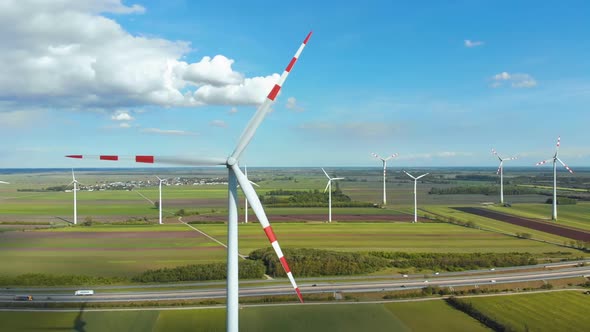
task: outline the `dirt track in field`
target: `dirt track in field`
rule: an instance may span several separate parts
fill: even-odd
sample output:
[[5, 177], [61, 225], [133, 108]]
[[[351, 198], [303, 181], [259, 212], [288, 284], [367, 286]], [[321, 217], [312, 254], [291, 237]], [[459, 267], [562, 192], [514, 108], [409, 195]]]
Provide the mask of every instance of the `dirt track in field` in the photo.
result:
[[480, 208], [466, 207], [457, 207], [456, 210], [492, 219], [505, 222], [524, 227], [560, 236], [583, 241], [590, 241], [590, 232], [575, 228], [568, 227], [553, 223], [537, 220], [524, 218], [505, 214]]

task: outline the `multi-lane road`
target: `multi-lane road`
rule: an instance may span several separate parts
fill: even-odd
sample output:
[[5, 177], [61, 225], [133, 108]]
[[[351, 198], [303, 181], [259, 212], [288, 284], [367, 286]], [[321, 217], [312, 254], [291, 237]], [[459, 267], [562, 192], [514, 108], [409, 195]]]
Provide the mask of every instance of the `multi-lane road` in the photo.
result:
[[[437, 275], [431, 274], [426, 279], [424, 275], [387, 279], [364, 280], [360, 279], [316, 279], [312, 283], [306, 280], [301, 283], [300, 287], [304, 296], [311, 293], [342, 292], [346, 293], [359, 292], [371, 292], [390, 291], [406, 289], [418, 289], [427, 286], [452, 287], [484, 285], [558, 279], [590, 276], [590, 266], [572, 266], [572, 262], [561, 266], [554, 264], [541, 266], [472, 271], [460, 273], [442, 273]], [[190, 300], [224, 298], [226, 294], [224, 283], [195, 283], [196, 290], [191, 288], [161, 290], [142, 288], [133, 291], [127, 286], [119, 291], [115, 288], [101, 290], [97, 287], [93, 296], [73, 296], [74, 292], [65, 293], [68, 289], [61, 288], [27, 289], [0, 289], [0, 302], [12, 302], [15, 295], [34, 295], [34, 302], [114, 302], [137, 301]], [[287, 282], [270, 281], [266, 283], [256, 282], [243, 282], [240, 289], [240, 296], [267, 296], [292, 294], [293, 290]]]

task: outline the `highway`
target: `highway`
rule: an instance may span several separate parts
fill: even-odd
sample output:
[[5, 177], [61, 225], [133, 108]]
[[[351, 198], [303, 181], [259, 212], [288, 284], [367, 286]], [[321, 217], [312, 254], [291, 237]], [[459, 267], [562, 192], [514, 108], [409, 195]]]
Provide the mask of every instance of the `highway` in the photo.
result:
[[[315, 293], [322, 293], [345, 292], [345, 293], [390, 291], [406, 289], [418, 289], [428, 286], [451, 287], [484, 285], [546, 280], [590, 276], [590, 266], [566, 267], [555, 270], [550, 269], [531, 271], [507, 269], [503, 271], [478, 270], [481, 273], [468, 275], [444, 274], [432, 276], [427, 279], [414, 277], [402, 278], [397, 278], [389, 280], [333, 280], [325, 279], [313, 284], [305, 282], [300, 284], [303, 295]], [[121, 292], [101, 292], [94, 287], [95, 294], [90, 296], [74, 296], [72, 292], [64, 295], [64, 289], [38, 289], [33, 293], [29, 293], [24, 289], [4, 289], [0, 291], [0, 302], [12, 302], [15, 295], [34, 295], [34, 302], [38, 303], [93, 302], [120, 302], [143, 301], [182, 300], [194, 300], [224, 298], [226, 293], [224, 284], [218, 284], [206, 289], [159, 290], [155, 291], [145, 290], [135, 291], [121, 290]], [[242, 283], [240, 290], [240, 296], [264, 296], [293, 294], [293, 288], [286, 281], [281, 284], [277, 284], [258, 286]], [[539, 269], [544, 266], [535, 266]]]

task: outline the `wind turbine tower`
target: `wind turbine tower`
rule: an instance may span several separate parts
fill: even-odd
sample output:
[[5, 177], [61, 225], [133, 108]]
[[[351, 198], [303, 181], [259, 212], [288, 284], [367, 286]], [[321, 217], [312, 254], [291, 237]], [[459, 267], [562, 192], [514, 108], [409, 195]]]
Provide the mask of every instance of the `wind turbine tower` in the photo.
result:
[[383, 165], [383, 206], [386, 206], [386, 175], [387, 161], [397, 156], [399, 154], [394, 154], [388, 157], [384, 158], [375, 153], [372, 153], [372, 156], [376, 158], [381, 160]]
[[[227, 299], [226, 303], [227, 312], [226, 321], [227, 331], [238, 332], [239, 328], [239, 296], [238, 249], [238, 204], [237, 189], [238, 183], [248, 200], [277, 256], [300, 302], [303, 302], [303, 298], [285, 258], [258, 196], [252, 185], [239, 167], [239, 159], [254, 136], [257, 129], [268, 113], [272, 104], [278, 95], [285, 81], [298, 59], [311, 36], [311, 31], [304, 40], [276, 83], [249, 122], [239, 138], [234, 150], [227, 158], [205, 158], [193, 159], [184, 157], [165, 157], [150, 155], [135, 155], [132, 160], [139, 163], [159, 163], [194, 166], [211, 166], [218, 165], [226, 167], [228, 171], [228, 180], [227, 267]], [[80, 159], [87, 157], [103, 160], [117, 161], [123, 159], [117, 155], [101, 155], [97, 156], [69, 155], [65, 157]]]
[[568, 171], [573, 174], [573, 170], [564, 163], [558, 156], [559, 149], [560, 145], [560, 136], [557, 140], [556, 149], [553, 158], [539, 162], [535, 165], [541, 165], [545, 164], [550, 161], [554, 162], [553, 163], [553, 191], [552, 214], [552, 220], [557, 221], [557, 193], [556, 195], [557, 189], [556, 177], [557, 171], [557, 161], [563, 165], [566, 169]]
[[322, 169], [322, 170], [328, 179], [328, 182], [326, 187], [324, 191], [325, 194], [326, 190], [328, 190], [329, 194], [329, 215], [328, 222], [331, 223], [332, 219], [332, 203], [331, 197], [332, 189], [331, 185], [332, 181], [341, 180], [345, 178], [331, 178], [323, 168]]
[[413, 223], [417, 223], [417, 180], [429, 174], [430, 173], [426, 173], [417, 177], [415, 177], [409, 173], [404, 170], [404, 173], [410, 177], [414, 180], [414, 219]]
[[506, 161], [514, 160], [518, 158], [516, 157], [503, 158], [499, 156], [495, 149], [492, 148], [492, 154], [496, 156], [499, 159], [500, 163], [497, 172], [500, 176], [500, 203], [504, 205], [503, 181], [503, 163]]
[[162, 221], [162, 183], [166, 181], [165, 179], [162, 179], [157, 176], [156, 177], [159, 181], [159, 202], [158, 200], [159, 206], [158, 208], [159, 212], [159, 222], [160, 226], [163, 222]]
[[76, 180], [73, 168], [72, 170], [72, 182], [68, 185], [72, 185], [73, 183], [73, 205], [74, 211], [73, 209], [74, 225], [78, 224], [77, 223], [77, 190], [78, 192], [77, 184], [80, 183]]

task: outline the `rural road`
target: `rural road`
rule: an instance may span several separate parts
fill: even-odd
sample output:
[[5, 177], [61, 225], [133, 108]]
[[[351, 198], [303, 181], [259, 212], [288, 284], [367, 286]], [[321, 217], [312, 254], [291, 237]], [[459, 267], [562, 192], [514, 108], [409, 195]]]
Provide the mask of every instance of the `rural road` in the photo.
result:
[[[590, 266], [564, 268], [559, 270], [539, 271], [504, 271], [500, 272], [496, 271], [469, 276], [462, 275], [458, 276], [434, 276], [428, 279], [418, 278], [397, 279], [390, 281], [383, 280], [350, 282], [341, 281], [331, 282], [319, 282], [315, 284], [302, 283], [300, 288], [303, 294], [322, 293], [331, 293], [337, 291], [352, 293], [357, 292], [369, 292], [388, 291], [404, 289], [418, 289], [427, 286], [452, 287], [508, 283], [568, 278], [573, 277], [590, 276]], [[94, 296], [74, 296], [73, 292], [69, 294], [48, 291], [34, 294], [35, 302], [43, 303], [48, 302], [115, 302], [167, 300], [204, 299], [222, 298], [226, 296], [225, 286], [215, 288], [192, 290], [143, 291], [131, 292], [127, 291], [117, 292], [104, 292], [96, 291]], [[285, 281], [285, 285], [261, 286], [242, 286], [240, 290], [240, 296], [256, 296], [287, 295], [293, 293], [293, 289]], [[12, 302], [14, 295], [23, 295], [22, 290], [7, 289], [0, 291], [0, 302]]]

